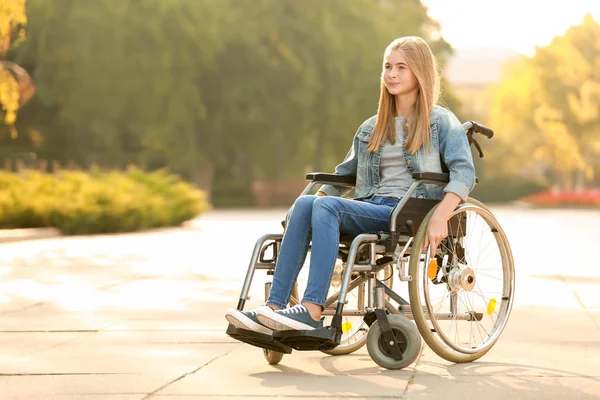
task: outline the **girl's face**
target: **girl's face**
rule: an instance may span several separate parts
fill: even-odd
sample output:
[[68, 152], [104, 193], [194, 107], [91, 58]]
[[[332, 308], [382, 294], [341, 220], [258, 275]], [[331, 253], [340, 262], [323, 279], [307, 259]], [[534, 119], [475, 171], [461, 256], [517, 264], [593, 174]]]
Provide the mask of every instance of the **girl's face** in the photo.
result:
[[416, 77], [408, 65], [404, 57], [400, 51], [391, 51], [384, 57], [383, 76], [384, 85], [391, 95], [405, 95], [416, 91], [418, 87], [418, 82]]

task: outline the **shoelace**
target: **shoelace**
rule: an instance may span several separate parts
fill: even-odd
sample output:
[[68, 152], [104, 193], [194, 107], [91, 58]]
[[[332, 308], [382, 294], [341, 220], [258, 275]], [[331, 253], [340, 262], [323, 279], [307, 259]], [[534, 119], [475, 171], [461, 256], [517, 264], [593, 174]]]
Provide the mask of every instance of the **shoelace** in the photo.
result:
[[281, 311], [282, 314], [299, 314], [306, 313], [308, 310], [302, 305], [296, 305], [288, 309], [286, 309]]

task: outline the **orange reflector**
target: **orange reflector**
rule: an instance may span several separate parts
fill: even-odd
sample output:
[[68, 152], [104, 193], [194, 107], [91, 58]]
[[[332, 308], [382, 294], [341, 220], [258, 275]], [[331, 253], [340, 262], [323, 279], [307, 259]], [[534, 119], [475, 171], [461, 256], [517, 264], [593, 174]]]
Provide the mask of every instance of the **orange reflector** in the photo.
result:
[[352, 330], [352, 323], [348, 321], [349, 322], [344, 322], [341, 327], [342, 328], [342, 332], [344, 333], [348, 332]]
[[438, 271], [438, 264], [436, 259], [435, 258], [431, 260], [428, 266], [428, 277], [432, 280], [434, 280], [436, 278]]
[[487, 307], [487, 315], [489, 315], [491, 316], [495, 309], [497, 304], [497, 302], [495, 298], [492, 298], [488, 304]]

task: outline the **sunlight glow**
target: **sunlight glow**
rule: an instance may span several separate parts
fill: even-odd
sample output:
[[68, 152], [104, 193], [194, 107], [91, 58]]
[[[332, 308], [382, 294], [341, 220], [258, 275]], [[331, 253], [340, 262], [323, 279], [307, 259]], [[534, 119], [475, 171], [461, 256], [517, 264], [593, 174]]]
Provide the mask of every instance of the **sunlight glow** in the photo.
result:
[[442, 36], [455, 48], [501, 48], [510, 49], [529, 56], [533, 55], [536, 46], [547, 46], [555, 36], [563, 35], [570, 26], [580, 24], [587, 13], [591, 14], [596, 20], [600, 20], [600, 1], [592, 0], [551, 1], [533, 0], [507, 0], [501, 1], [479, 0], [422, 0], [422, 4], [428, 7], [430, 17], [440, 22]]

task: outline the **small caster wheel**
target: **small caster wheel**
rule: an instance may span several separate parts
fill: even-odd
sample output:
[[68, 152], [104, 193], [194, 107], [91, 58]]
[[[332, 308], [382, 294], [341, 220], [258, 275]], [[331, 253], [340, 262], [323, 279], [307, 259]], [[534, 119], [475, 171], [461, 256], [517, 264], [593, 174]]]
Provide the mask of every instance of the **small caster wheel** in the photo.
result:
[[402, 354], [402, 360], [397, 360], [393, 357], [390, 349], [390, 345], [384, 336], [378, 321], [374, 322], [369, 329], [367, 337], [367, 349], [372, 360], [380, 366], [387, 369], [401, 369], [407, 367], [416, 360], [420, 353], [422, 344], [422, 340], [418, 330], [414, 324], [403, 316], [397, 315], [387, 315], [388, 321]]
[[270, 365], [275, 365], [279, 363], [282, 359], [284, 355], [284, 353], [275, 351], [273, 350], [263, 349], [264, 354], [265, 358]]

